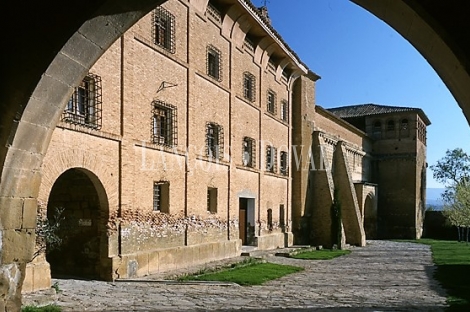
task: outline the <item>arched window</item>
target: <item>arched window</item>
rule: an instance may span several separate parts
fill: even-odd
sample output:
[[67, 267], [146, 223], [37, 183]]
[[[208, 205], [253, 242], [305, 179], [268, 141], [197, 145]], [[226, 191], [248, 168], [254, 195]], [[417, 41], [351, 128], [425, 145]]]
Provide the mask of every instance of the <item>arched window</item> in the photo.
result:
[[374, 138], [376, 139], [380, 139], [381, 138], [382, 126], [380, 121], [376, 121], [374, 124], [373, 129], [373, 133], [372, 133]]
[[400, 125], [400, 137], [408, 137], [409, 135], [409, 123], [408, 119], [402, 119]]
[[387, 138], [391, 138], [395, 137], [395, 122], [392, 120], [388, 120], [387, 123], [386, 130]]

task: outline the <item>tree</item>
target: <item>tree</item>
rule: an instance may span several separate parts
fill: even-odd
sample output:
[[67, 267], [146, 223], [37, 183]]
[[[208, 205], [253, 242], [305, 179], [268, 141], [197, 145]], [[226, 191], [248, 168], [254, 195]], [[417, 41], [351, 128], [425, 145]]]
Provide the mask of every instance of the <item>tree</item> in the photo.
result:
[[446, 156], [438, 161], [437, 164], [430, 167], [433, 172], [433, 177], [438, 181], [444, 184], [445, 190], [442, 196], [444, 203], [444, 209], [443, 213], [449, 221], [451, 225], [456, 226], [458, 231], [458, 241], [462, 240], [463, 229], [466, 229], [466, 241], [468, 242], [470, 226], [470, 156], [460, 148], [446, 151]]
[[458, 241], [464, 240], [464, 229], [466, 229], [466, 234], [465, 239], [468, 244], [469, 239], [470, 221], [470, 182], [463, 182], [456, 185], [454, 192], [454, 195], [451, 201], [446, 201], [444, 204], [444, 209], [443, 213], [452, 226], [456, 226], [458, 233]]

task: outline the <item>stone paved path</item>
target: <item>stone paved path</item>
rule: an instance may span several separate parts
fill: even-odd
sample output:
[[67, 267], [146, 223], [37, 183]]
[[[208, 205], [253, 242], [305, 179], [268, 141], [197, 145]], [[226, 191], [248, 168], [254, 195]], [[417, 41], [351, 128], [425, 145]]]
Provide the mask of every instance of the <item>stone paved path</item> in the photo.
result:
[[[56, 280], [62, 292], [54, 296], [55, 302], [66, 311], [228, 311], [232, 310], [269, 311], [443, 311], [445, 304], [445, 293], [431, 276], [435, 268], [432, 263], [429, 246], [417, 244], [385, 241], [370, 241], [365, 248], [353, 248], [352, 254], [327, 261], [307, 261], [274, 256], [265, 258], [270, 262], [290, 264], [305, 267], [304, 271], [289, 275], [261, 286], [243, 287], [236, 285], [162, 283], [163, 275], [150, 276], [139, 280], [111, 282], [68, 280]], [[31, 303], [38, 299], [40, 294], [25, 295], [24, 302]], [[209, 265], [213, 266], [240, 260], [233, 259]]]

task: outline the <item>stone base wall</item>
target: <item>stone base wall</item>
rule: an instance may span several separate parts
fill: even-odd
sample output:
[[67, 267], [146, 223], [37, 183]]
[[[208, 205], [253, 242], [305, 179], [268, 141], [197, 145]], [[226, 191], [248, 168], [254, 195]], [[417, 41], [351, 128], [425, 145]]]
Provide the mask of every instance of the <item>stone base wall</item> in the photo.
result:
[[234, 240], [232, 241], [226, 241], [214, 242], [203, 244], [162, 249], [117, 256], [112, 259], [113, 272], [115, 272], [113, 279], [138, 277], [153, 274], [174, 270], [183, 269], [192, 266], [208, 262], [239, 256], [241, 248], [241, 240]]
[[258, 249], [263, 250], [267, 250], [286, 247], [285, 242], [285, 233], [273, 233], [257, 237], [257, 245]]
[[28, 293], [40, 290], [43, 290], [51, 288], [51, 273], [49, 263], [47, 263], [45, 259], [40, 259], [42, 260], [32, 262], [27, 264], [26, 267], [25, 279], [23, 283], [22, 289], [22, 293]]

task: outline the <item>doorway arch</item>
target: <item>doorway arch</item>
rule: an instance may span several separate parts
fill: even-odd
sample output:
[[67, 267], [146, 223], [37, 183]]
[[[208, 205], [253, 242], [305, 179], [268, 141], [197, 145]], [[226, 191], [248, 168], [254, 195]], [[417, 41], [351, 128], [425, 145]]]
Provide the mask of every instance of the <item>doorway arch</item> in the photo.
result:
[[47, 205], [47, 215], [49, 220], [53, 220], [55, 216], [59, 214], [60, 226], [57, 234], [62, 241], [59, 247], [53, 249], [47, 246], [46, 251], [46, 258], [50, 265], [52, 277], [66, 277], [91, 278], [95, 279], [104, 278], [105, 273], [102, 269], [102, 261], [107, 258], [107, 249], [106, 225], [109, 213], [107, 196], [103, 186], [96, 175], [90, 171], [82, 168], [71, 168], [62, 173], [54, 183], [50, 193]]
[[374, 195], [369, 194], [368, 196], [367, 194], [364, 204], [364, 230], [366, 235], [366, 239], [376, 239], [377, 237], [377, 206]]

